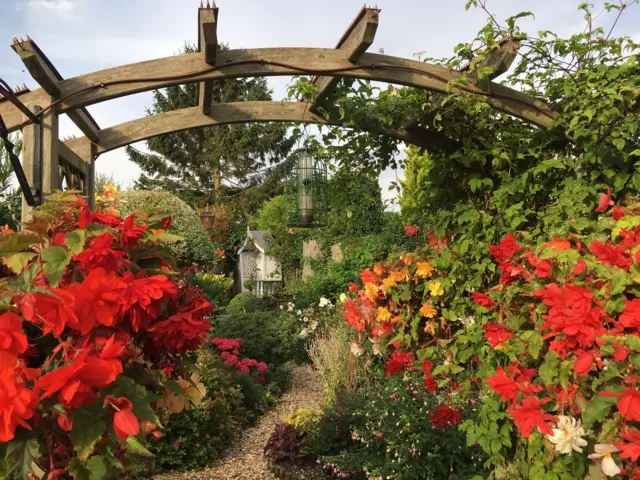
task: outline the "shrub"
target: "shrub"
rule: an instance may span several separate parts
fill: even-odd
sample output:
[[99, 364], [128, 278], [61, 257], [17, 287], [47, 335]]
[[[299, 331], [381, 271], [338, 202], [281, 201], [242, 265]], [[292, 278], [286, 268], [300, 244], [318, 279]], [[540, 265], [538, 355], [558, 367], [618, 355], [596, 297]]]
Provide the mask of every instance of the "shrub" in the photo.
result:
[[294, 413], [285, 418], [285, 423], [291, 424], [296, 430], [299, 437], [304, 437], [317, 428], [317, 425], [322, 417], [322, 412], [314, 409], [297, 409]]
[[242, 292], [231, 299], [225, 310], [226, 314], [234, 314], [253, 313], [261, 310], [261, 301], [254, 294], [247, 292]]
[[481, 474], [485, 458], [478, 446], [467, 446], [465, 435], [455, 427], [464, 418], [473, 413], [470, 407], [455, 410], [443, 405], [441, 399], [424, 388], [423, 380], [417, 373], [401, 375], [394, 375], [384, 379], [373, 394], [362, 404], [357, 413], [365, 422], [350, 428], [351, 444], [338, 455], [321, 457], [324, 463], [340, 472], [364, 472], [368, 478], [382, 478], [392, 480], [425, 480], [487, 478]]
[[179, 242], [169, 246], [180, 266], [189, 266], [193, 264], [206, 268], [212, 266], [218, 259], [216, 249], [196, 212], [187, 204], [170, 193], [161, 191], [145, 191], [131, 190], [117, 193], [122, 215], [127, 216], [137, 211], [145, 212], [163, 210], [172, 216], [172, 232], [184, 239]]
[[270, 436], [264, 449], [264, 453], [269, 457], [276, 462], [293, 459], [298, 455], [299, 449], [299, 444], [296, 432], [292, 425], [285, 423], [280, 423], [275, 426], [274, 430]]
[[213, 330], [216, 336], [227, 338], [239, 337], [243, 339], [241, 350], [244, 355], [266, 363], [271, 370], [279, 367], [290, 361], [304, 360], [305, 356], [302, 343], [298, 337], [298, 326], [296, 320], [290, 318], [284, 313], [277, 311], [273, 312], [238, 313], [216, 316], [213, 322]]
[[197, 286], [202, 289], [209, 300], [213, 303], [216, 308], [227, 304], [230, 289], [233, 283], [232, 279], [221, 274], [219, 275], [198, 272], [192, 275], [187, 275], [185, 278], [189, 284]]
[[125, 478], [132, 466], [127, 454], [150, 456], [144, 445], [146, 435], [159, 436], [158, 413], [163, 405], [171, 411], [176, 402], [185, 407], [201, 398], [204, 388], [183, 360], [186, 352], [199, 349], [211, 326], [208, 319], [212, 306], [197, 289], [187, 285], [172, 268], [173, 259], [166, 257], [160, 241], [167, 235], [159, 231], [171, 222], [167, 215], [121, 219], [112, 205], [98, 204], [98, 211], [91, 212], [84, 200], [70, 193], [59, 192], [33, 212], [34, 220], [26, 224], [21, 234], [5, 230], [0, 237], [0, 258], [8, 268], [0, 285], [0, 325], [3, 340], [0, 345], [0, 412], [4, 420], [0, 432], [0, 448], [3, 452], [0, 469], [4, 478]]

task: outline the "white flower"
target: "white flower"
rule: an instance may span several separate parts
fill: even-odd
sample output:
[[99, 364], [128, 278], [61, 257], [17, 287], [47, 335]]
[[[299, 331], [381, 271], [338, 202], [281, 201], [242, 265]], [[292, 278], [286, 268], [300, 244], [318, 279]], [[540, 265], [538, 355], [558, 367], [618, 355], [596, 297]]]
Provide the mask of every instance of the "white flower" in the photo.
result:
[[596, 444], [594, 448], [595, 453], [590, 455], [589, 458], [594, 459], [602, 458], [601, 468], [603, 473], [607, 476], [614, 476], [621, 473], [621, 469], [615, 462], [612, 457], [612, 453], [620, 451], [612, 445], [608, 444]]
[[318, 308], [323, 308], [332, 306], [332, 305], [331, 301], [324, 297], [321, 297], [321, 298], [318, 305], [320, 307]]
[[284, 305], [280, 305], [280, 309], [283, 310], [284, 310]]
[[354, 356], [358, 357], [362, 355], [363, 351], [361, 347], [355, 342], [350, 342], [349, 347], [350, 345], [350, 351]]
[[310, 327], [314, 332], [318, 326], [318, 322], [314, 320], [310, 323]]
[[297, 310], [296, 314], [299, 316], [303, 315], [302, 314], [302, 311], [301, 310]]
[[288, 305], [287, 311], [290, 313], [292, 313], [294, 309], [295, 305], [293, 303], [289, 302]]
[[306, 328], [302, 330], [299, 335], [302, 338], [306, 338], [309, 334], [309, 330]]
[[547, 439], [555, 445], [555, 450], [562, 454], [569, 454], [573, 451], [582, 452], [587, 443], [582, 437], [586, 435], [580, 421], [568, 416], [558, 415], [557, 428], [553, 428], [553, 435], [547, 435]]
[[375, 339], [370, 337], [369, 340], [371, 342], [373, 349], [373, 353], [376, 355], [382, 355], [379, 342]]
[[457, 320], [461, 322], [465, 327], [469, 327], [475, 324], [475, 318], [472, 316], [463, 315], [457, 318]]
[[309, 322], [309, 318], [305, 316], [302, 320], [306, 323]]

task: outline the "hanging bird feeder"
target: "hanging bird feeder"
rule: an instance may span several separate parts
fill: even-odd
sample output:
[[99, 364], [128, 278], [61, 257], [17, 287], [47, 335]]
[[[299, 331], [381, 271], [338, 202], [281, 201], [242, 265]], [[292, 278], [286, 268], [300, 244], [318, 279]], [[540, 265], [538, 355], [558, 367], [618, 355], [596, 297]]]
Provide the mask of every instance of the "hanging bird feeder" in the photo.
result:
[[323, 161], [316, 159], [308, 149], [301, 149], [297, 154], [292, 174], [292, 180], [288, 183], [285, 191], [287, 218], [288, 227], [316, 228], [326, 225], [327, 204], [326, 197], [327, 169]]

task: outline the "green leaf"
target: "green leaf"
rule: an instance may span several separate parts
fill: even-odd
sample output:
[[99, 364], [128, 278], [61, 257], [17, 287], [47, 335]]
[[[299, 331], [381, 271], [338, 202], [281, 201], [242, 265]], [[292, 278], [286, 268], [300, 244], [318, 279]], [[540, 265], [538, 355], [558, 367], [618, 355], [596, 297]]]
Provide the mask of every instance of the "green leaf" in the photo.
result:
[[155, 412], [149, 405], [159, 397], [144, 387], [136, 383], [136, 381], [129, 377], [122, 375], [116, 379], [113, 389], [111, 393], [117, 397], [126, 397], [133, 403], [133, 413], [140, 419], [146, 420], [159, 425], [159, 421]]
[[86, 405], [73, 412], [73, 427], [69, 435], [75, 450], [78, 454], [80, 460], [86, 460], [92, 453], [96, 443], [104, 435], [107, 425], [103, 415], [104, 411], [101, 402], [97, 401], [92, 404]]
[[89, 471], [83, 462], [76, 458], [75, 458], [68, 464], [68, 471], [74, 476], [75, 480], [90, 480]]
[[73, 255], [77, 255], [83, 251], [86, 237], [86, 231], [78, 229], [66, 234], [66, 244]]
[[105, 458], [99, 455], [94, 455], [86, 462], [86, 467], [89, 472], [89, 480], [107, 480], [110, 478], [109, 471], [109, 466]]
[[640, 216], [625, 216], [618, 221], [612, 231], [612, 237], [617, 237], [621, 230], [631, 230], [636, 227], [640, 225]]
[[139, 455], [147, 457], [154, 457], [154, 454], [149, 451], [146, 447], [139, 442], [137, 438], [133, 436], [129, 436], [125, 443], [128, 449]]
[[20, 274], [24, 268], [36, 255], [35, 253], [15, 253], [2, 258], [2, 263], [8, 267], [16, 274]]
[[529, 349], [530, 353], [534, 359], [537, 359], [539, 356], [541, 348], [543, 344], [543, 338], [539, 333], [535, 332], [529, 339]]
[[624, 139], [620, 138], [617, 138], [612, 140], [612, 142], [617, 149], [621, 150], [624, 148], [625, 144], [626, 143]]
[[558, 354], [553, 351], [549, 351], [545, 356], [545, 361], [540, 365], [539, 370], [539, 374], [541, 378], [546, 385], [550, 385], [554, 383], [554, 379], [558, 366]]
[[618, 399], [617, 397], [607, 397], [595, 394], [587, 404], [582, 414], [582, 418], [585, 429], [591, 427], [594, 422], [603, 420], [613, 405], [617, 403]]
[[4, 256], [21, 252], [39, 241], [38, 236], [31, 234], [12, 234], [0, 236], [0, 256]]
[[71, 259], [71, 253], [65, 249], [59, 246], [47, 247], [41, 252], [41, 256], [44, 262], [44, 272], [52, 287], [56, 287]]
[[37, 439], [33, 438], [25, 440], [15, 440], [9, 443], [7, 450], [6, 457], [12, 459], [13, 463], [9, 473], [9, 479], [12, 475], [22, 480], [30, 480], [34, 475], [37, 479], [43, 477], [45, 473], [36, 463], [41, 457], [40, 445]]

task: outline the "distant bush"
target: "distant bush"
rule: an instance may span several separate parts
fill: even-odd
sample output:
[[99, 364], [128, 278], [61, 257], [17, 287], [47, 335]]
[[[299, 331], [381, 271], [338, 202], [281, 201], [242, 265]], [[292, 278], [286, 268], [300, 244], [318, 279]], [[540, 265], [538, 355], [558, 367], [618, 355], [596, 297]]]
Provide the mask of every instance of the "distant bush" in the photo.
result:
[[232, 279], [224, 275], [201, 273], [199, 272], [193, 275], [187, 275], [186, 279], [189, 284], [200, 287], [211, 302], [218, 308], [227, 304], [229, 299], [229, 292], [233, 282]]
[[133, 213], [137, 210], [146, 211], [155, 211], [162, 209], [172, 216], [171, 233], [181, 236], [185, 240], [169, 246], [180, 266], [188, 266], [194, 264], [204, 268], [211, 266], [218, 260], [216, 249], [196, 212], [186, 203], [173, 195], [162, 191], [139, 191], [133, 190], [129, 191], [118, 192], [117, 198], [120, 203], [120, 213], [123, 218]]
[[261, 306], [261, 300], [249, 292], [242, 292], [232, 298], [226, 308], [226, 313], [231, 314], [253, 313], [259, 311]]

